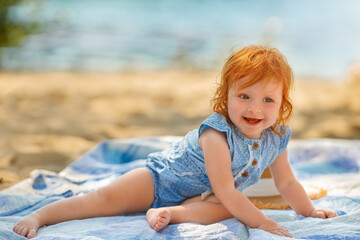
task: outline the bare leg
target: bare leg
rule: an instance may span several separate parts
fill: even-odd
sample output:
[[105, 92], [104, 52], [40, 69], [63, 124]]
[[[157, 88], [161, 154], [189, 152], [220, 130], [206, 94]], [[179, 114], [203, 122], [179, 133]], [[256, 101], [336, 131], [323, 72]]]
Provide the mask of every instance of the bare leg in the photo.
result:
[[23, 236], [30, 238], [35, 237], [37, 231], [40, 226], [55, 224], [61, 222], [77, 219], [81, 219], [95, 217], [119, 215], [126, 213], [140, 212], [149, 208], [154, 200], [154, 188], [152, 175], [149, 170], [143, 168], [130, 171], [109, 185], [83, 196], [77, 196], [61, 200], [48, 205], [36, 211], [23, 219], [14, 226], [13, 231]]
[[149, 209], [146, 215], [148, 221], [150, 225], [154, 230], [158, 231], [166, 227], [170, 223], [172, 224], [188, 222], [194, 222], [204, 224], [210, 224], [234, 217], [231, 213], [225, 208], [215, 196], [210, 196], [204, 201], [200, 199], [200, 195], [196, 197], [192, 198], [185, 201], [180, 205], [171, 207], [167, 207], [155, 209]]
[[228, 219], [234, 217], [221, 203], [214, 195], [211, 195], [205, 199], [207, 200], [201, 200], [200, 196], [195, 197], [187, 200], [180, 205], [176, 206], [171, 209], [171, 219], [170, 223], [194, 222], [206, 225], [214, 223]]

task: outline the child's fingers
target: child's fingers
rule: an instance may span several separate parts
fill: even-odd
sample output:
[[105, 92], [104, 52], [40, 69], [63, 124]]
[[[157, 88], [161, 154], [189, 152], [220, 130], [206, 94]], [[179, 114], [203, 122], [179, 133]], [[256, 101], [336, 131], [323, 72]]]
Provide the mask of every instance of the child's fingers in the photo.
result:
[[332, 218], [337, 216], [339, 215], [335, 212], [330, 210], [323, 209], [319, 209], [321, 210], [316, 210], [313, 212], [312, 217], [322, 218], [324, 219], [328, 218]]
[[316, 212], [319, 218], [325, 219], [326, 217], [326, 216], [325, 212], [320, 210], [321, 211], [318, 211]]
[[326, 213], [325, 215], [324, 210], [321, 210], [317, 209], [313, 211], [311, 215], [311, 217], [316, 218], [320, 218], [325, 219], [326, 217]]
[[272, 232], [271, 230], [271, 233], [281, 236], [289, 237], [293, 238], [294, 236], [288, 232], [288, 230], [284, 228], [280, 227], [276, 229], [275, 228]]
[[273, 220], [269, 220], [264, 224], [259, 226], [258, 228], [271, 233], [274, 234], [281, 236], [290, 237], [294, 237], [293, 235], [289, 233], [287, 229], [280, 226], [274, 221]]
[[283, 236], [288, 237], [289, 237], [293, 238], [294, 236], [290, 233], [289, 232], [287, 229], [283, 228], [281, 228], [281, 233], [282, 231]]
[[327, 210], [326, 212], [325, 210], [326, 217], [329, 218], [333, 218], [338, 216], [338, 214], [336, 212]]
[[278, 226], [274, 226], [276, 227], [273, 227], [262, 229], [276, 235], [288, 237], [294, 237], [293, 235], [289, 233], [289, 231], [285, 228]]

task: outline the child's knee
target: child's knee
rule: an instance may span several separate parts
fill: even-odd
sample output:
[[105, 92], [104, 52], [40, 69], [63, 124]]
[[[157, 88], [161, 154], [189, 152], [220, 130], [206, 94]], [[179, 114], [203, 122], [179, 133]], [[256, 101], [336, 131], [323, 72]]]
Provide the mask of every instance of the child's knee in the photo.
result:
[[221, 204], [221, 201], [213, 194], [211, 195], [209, 195], [205, 200], [205, 201], [216, 204]]

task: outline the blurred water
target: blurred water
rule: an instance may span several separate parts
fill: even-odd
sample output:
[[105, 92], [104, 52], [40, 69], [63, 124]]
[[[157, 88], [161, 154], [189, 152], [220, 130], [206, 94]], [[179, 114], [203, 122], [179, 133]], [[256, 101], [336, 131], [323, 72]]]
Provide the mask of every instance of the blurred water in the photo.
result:
[[[5, 69], [17, 70], [116, 71], [178, 68], [182, 69], [219, 70], [225, 59], [232, 49], [237, 49], [248, 44], [270, 44], [280, 49], [287, 57], [296, 75], [313, 75], [327, 77], [335, 77], [343, 74], [347, 65], [352, 62], [360, 59], [360, 0], [283, 0], [279, 1], [259, 0], [184, 0], [178, 1], [172, 0], [47, 0], [42, 2], [41, 10], [37, 16], [46, 27], [43, 33], [29, 37], [19, 49], [5, 49], [3, 56]], [[22, 16], [26, 16], [26, 8], [18, 9]]]

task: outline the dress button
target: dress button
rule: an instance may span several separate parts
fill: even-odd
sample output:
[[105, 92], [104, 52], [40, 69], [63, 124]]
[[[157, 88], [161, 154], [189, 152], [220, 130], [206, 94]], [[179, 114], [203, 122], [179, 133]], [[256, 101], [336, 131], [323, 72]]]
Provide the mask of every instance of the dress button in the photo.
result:
[[243, 177], [247, 177], [249, 175], [247, 174], [249, 173], [246, 172], [242, 173], [242, 175]]
[[258, 143], [254, 143], [253, 146], [254, 149], [256, 149], [260, 146], [259, 145]]
[[252, 166], [253, 164], [254, 166], [257, 164], [257, 160], [253, 160], [252, 162]]

